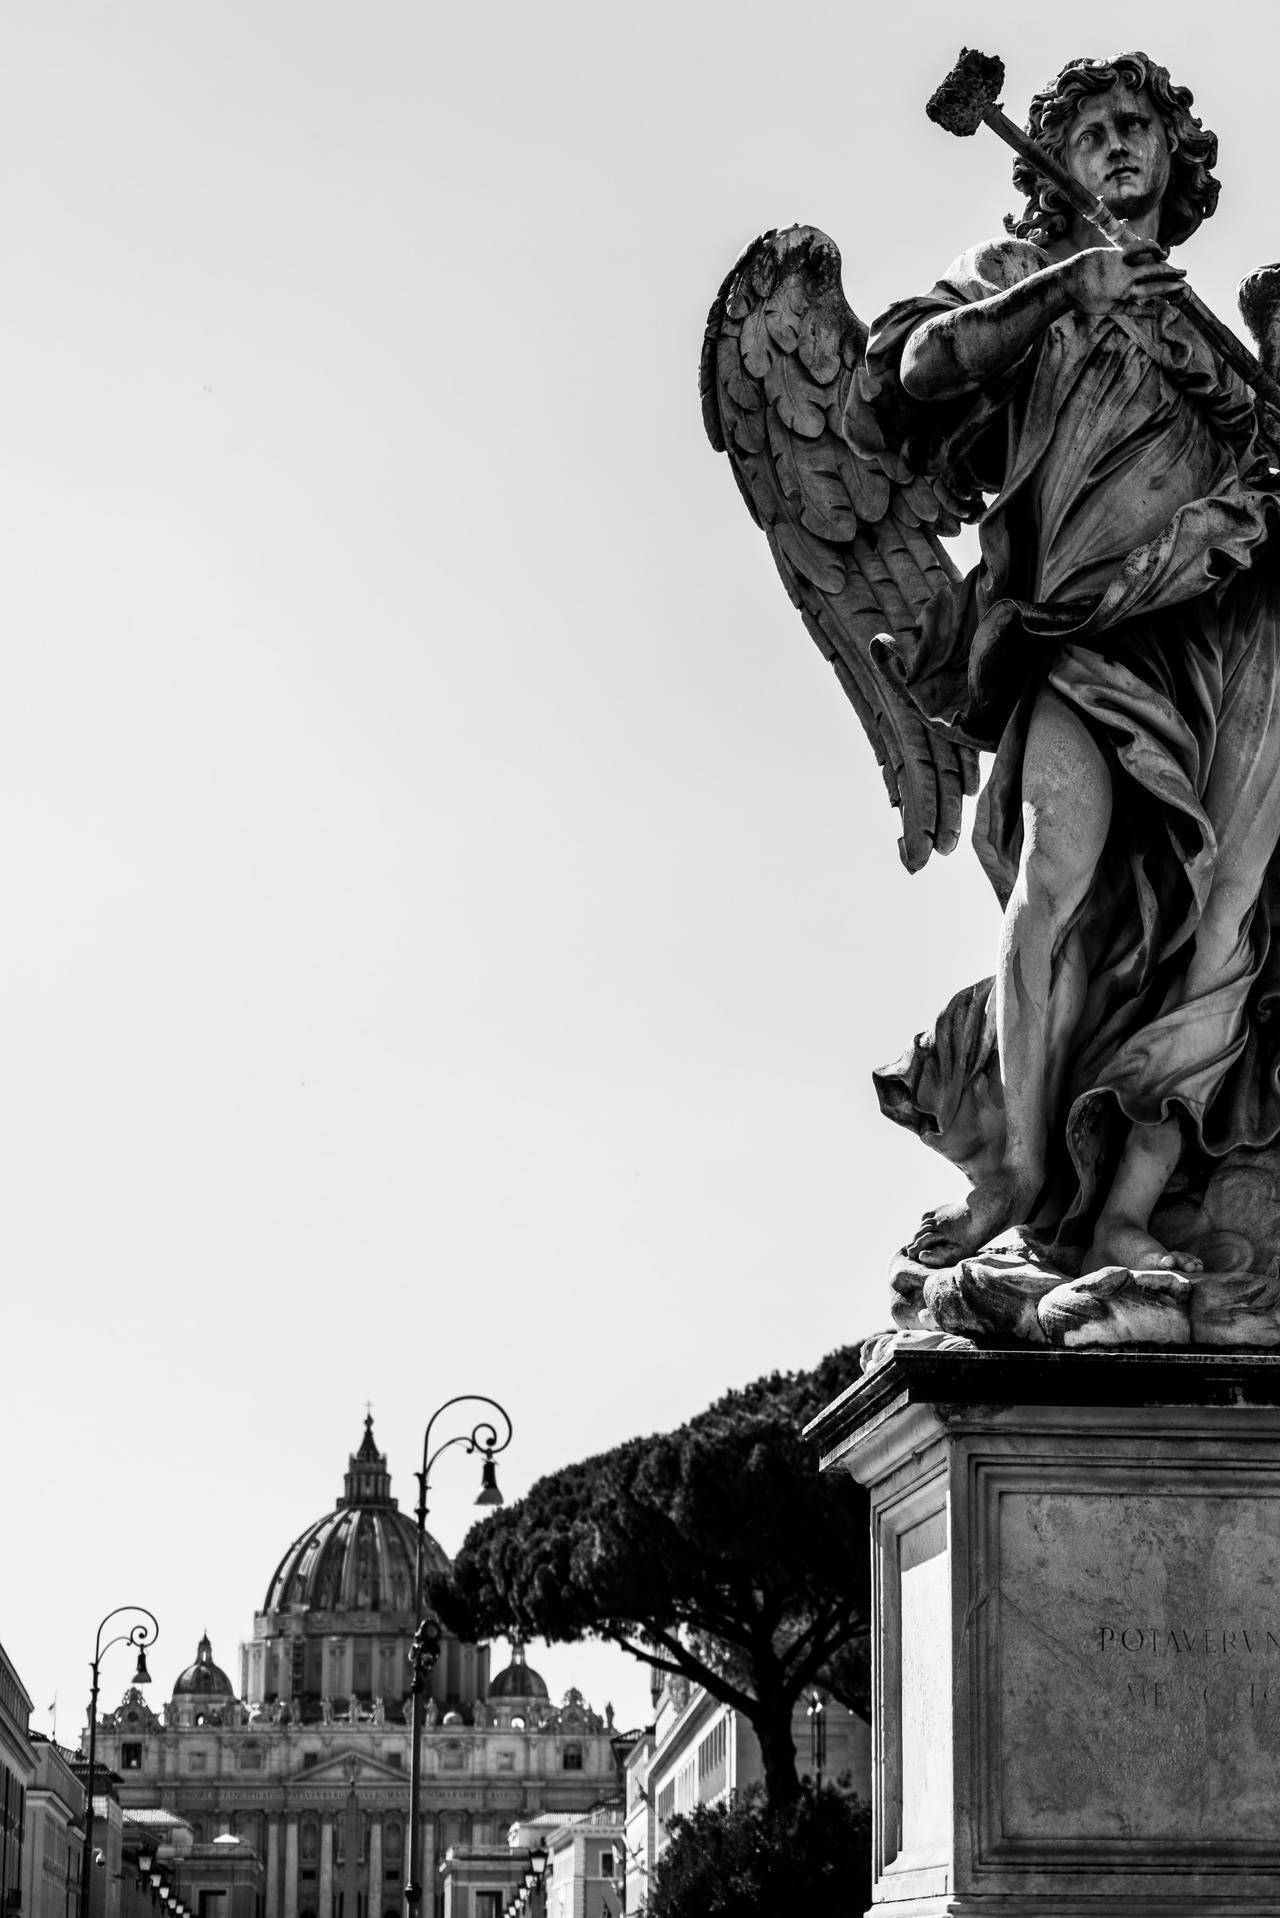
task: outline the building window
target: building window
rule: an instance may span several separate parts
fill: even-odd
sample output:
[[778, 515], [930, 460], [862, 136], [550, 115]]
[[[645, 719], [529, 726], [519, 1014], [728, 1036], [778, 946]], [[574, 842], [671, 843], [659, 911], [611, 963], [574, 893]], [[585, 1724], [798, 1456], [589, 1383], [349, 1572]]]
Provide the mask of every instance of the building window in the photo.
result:
[[724, 1789], [727, 1779], [728, 1718], [723, 1716], [703, 1738], [698, 1747], [697, 1756], [698, 1798], [705, 1801], [716, 1796]]
[[384, 1762], [393, 1768], [402, 1768], [402, 1754], [398, 1751], [384, 1753]]
[[207, 1754], [203, 1752], [191, 1752], [188, 1758], [188, 1767], [191, 1772], [201, 1772], [207, 1770]]
[[122, 1742], [120, 1762], [122, 1770], [140, 1770], [142, 1766], [142, 1743], [135, 1741]]
[[564, 1747], [562, 1758], [562, 1769], [569, 1771], [581, 1771], [583, 1767], [583, 1754], [581, 1744], [571, 1743]]
[[302, 1764], [304, 1769], [314, 1768], [318, 1762], [318, 1753], [314, 1752], [305, 1752], [302, 1757]]
[[475, 1918], [502, 1918], [502, 1892], [487, 1890], [480, 1890], [474, 1893], [474, 1908]]
[[603, 1849], [600, 1855], [600, 1874], [604, 1879], [613, 1880], [615, 1873], [615, 1861], [612, 1849]]
[[497, 1755], [497, 1767], [499, 1771], [515, 1771], [515, 1754], [510, 1751], [499, 1751]]

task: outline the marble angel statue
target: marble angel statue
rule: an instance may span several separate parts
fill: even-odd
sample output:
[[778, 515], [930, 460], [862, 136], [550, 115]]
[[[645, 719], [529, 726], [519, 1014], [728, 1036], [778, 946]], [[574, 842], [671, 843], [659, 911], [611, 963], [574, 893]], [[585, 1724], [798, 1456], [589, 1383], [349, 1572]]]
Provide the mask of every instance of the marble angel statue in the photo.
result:
[[[711, 308], [703, 357], [703, 411], [806, 625], [834, 667], [880, 758], [911, 871], [958, 842], [962, 796], [977, 790], [980, 752], [992, 755], [977, 804], [973, 846], [1004, 913], [993, 977], [960, 992], [899, 1063], [874, 1075], [882, 1108], [966, 1171], [968, 1197], [926, 1214], [897, 1264], [898, 1324], [1043, 1342], [1132, 1337], [1280, 1345], [1280, 1155], [1265, 1156], [1280, 1134], [1280, 954], [1272, 927], [1280, 913], [1280, 505], [1275, 416], [1188, 318], [1185, 271], [1167, 256], [1215, 212], [1217, 139], [1192, 115], [1192, 95], [1145, 53], [1072, 61], [1031, 105], [1028, 133], [1124, 227], [1113, 245], [1025, 158], [1012, 175], [1025, 204], [1005, 234], [964, 251], [927, 292], [896, 303], [867, 330], [844, 301], [837, 248], [813, 228], [766, 235], [741, 257]], [[1273, 358], [1277, 272], [1263, 268], [1241, 293], [1247, 316]], [[981, 562], [962, 578], [941, 543], [964, 522], [977, 524]]]

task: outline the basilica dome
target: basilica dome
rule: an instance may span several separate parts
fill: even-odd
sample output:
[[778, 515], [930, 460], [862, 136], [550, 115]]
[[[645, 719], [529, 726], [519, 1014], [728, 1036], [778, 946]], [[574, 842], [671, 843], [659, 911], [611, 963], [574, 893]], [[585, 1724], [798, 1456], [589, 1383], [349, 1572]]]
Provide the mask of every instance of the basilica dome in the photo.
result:
[[545, 1701], [549, 1699], [548, 1687], [541, 1675], [527, 1665], [523, 1646], [518, 1640], [513, 1642], [511, 1664], [489, 1681], [489, 1696], [491, 1700]]
[[[275, 1614], [296, 1607], [319, 1613], [366, 1612], [412, 1614], [417, 1526], [391, 1495], [386, 1460], [374, 1443], [371, 1417], [366, 1417], [364, 1437], [358, 1452], [351, 1457], [343, 1494], [334, 1509], [315, 1521], [291, 1542], [272, 1575], [262, 1610]], [[425, 1575], [448, 1570], [449, 1560], [435, 1540], [426, 1534]]]
[[212, 1661], [211, 1642], [206, 1632], [199, 1641], [196, 1661], [180, 1674], [173, 1687], [173, 1698], [183, 1696], [211, 1697], [218, 1696], [235, 1696], [230, 1677]]
[[[387, 1460], [375, 1443], [371, 1416], [366, 1417], [362, 1443], [349, 1458], [342, 1497], [290, 1543], [270, 1577], [262, 1609], [256, 1614], [253, 1639], [242, 1647], [243, 1697], [272, 1723], [405, 1722], [413, 1674], [414, 1594], [417, 1530], [413, 1517], [401, 1511], [391, 1492]], [[438, 1709], [469, 1709], [485, 1695], [488, 1678], [488, 1648], [468, 1645], [445, 1633], [431, 1673], [430, 1690]], [[430, 1534], [424, 1534], [425, 1576], [448, 1572], [449, 1558]]]

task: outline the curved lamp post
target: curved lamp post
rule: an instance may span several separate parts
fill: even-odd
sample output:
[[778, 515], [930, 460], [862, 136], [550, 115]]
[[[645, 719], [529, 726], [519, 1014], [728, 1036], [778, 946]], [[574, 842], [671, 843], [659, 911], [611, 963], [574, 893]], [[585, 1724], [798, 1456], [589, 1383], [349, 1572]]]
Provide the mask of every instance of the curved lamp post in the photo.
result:
[[821, 1790], [823, 1782], [823, 1772], [826, 1760], [826, 1726], [825, 1713], [826, 1701], [824, 1695], [815, 1689], [807, 1697], [806, 1710], [810, 1723], [811, 1764], [814, 1770], [817, 1788]]
[[[92, 1681], [89, 1715], [90, 1726], [86, 1799], [85, 1836], [81, 1878], [81, 1918], [90, 1918], [93, 1860], [94, 1782], [100, 1667], [104, 1652], [117, 1642], [126, 1642], [137, 1648], [137, 1659], [133, 1682], [135, 1686], [151, 1683], [144, 1649], [156, 1641], [159, 1630], [157, 1619], [147, 1608], [137, 1605], [125, 1605], [113, 1609], [100, 1621], [95, 1640], [95, 1651], [91, 1666]], [[111, 1620], [123, 1613], [142, 1614], [142, 1619], [126, 1632], [120, 1632], [103, 1644], [102, 1633]]]
[[[486, 1395], [464, 1394], [447, 1399], [431, 1416], [424, 1435], [422, 1468], [416, 1474], [418, 1485], [414, 1594], [415, 1635], [408, 1655], [411, 1665], [411, 1757], [407, 1881], [404, 1894], [408, 1918], [419, 1918], [422, 1895], [420, 1834], [421, 1740], [425, 1695], [442, 1643], [440, 1620], [424, 1609], [426, 1521], [431, 1470], [444, 1451], [455, 1445], [463, 1445], [468, 1453], [483, 1453], [482, 1486], [475, 1503], [483, 1507], [503, 1504], [493, 1461], [512, 1441], [512, 1422], [500, 1403]], [[432, 1433], [438, 1419], [453, 1406], [462, 1404], [489, 1407], [502, 1422], [501, 1429], [488, 1419], [481, 1419], [467, 1432], [458, 1433], [431, 1449]]]

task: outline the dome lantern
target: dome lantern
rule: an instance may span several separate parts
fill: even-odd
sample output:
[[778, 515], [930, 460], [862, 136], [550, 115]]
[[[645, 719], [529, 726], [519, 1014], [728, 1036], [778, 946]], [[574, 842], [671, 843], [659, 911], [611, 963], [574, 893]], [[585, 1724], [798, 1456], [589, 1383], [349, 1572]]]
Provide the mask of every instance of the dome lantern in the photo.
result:
[[391, 1495], [386, 1456], [379, 1452], [373, 1437], [372, 1413], [367, 1413], [363, 1438], [358, 1451], [350, 1456], [348, 1468], [344, 1481], [344, 1495], [338, 1502], [339, 1509], [359, 1505], [384, 1505], [396, 1509], [399, 1503]]

